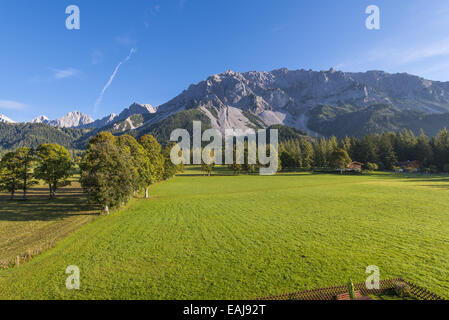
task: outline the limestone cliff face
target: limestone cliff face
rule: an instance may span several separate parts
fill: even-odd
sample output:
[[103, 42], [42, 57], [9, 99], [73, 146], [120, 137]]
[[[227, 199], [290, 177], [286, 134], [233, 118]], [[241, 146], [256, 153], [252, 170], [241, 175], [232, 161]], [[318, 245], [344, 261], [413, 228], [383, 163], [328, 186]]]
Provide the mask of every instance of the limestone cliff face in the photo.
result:
[[308, 125], [308, 112], [317, 106], [348, 107], [356, 110], [379, 104], [389, 105], [400, 111], [409, 110], [423, 112], [428, 114], [449, 112], [449, 83], [432, 81], [408, 74], [390, 74], [380, 71], [370, 71], [363, 73], [349, 73], [333, 70], [315, 72], [317, 71], [279, 69], [269, 72], [254, 71], [243, 73], [230, 71], [214, 75], [203, 81], [190, 87], [172, 100], [160, 106], [157, 113], [148, 121], [147, 125], [152, 125], [178, 112], [189, 109], [198, 108], [210, 118], [212, 126], [219, 129], [238, 128], [265, 127], [276, 124], [283, 124], [310, 132]]

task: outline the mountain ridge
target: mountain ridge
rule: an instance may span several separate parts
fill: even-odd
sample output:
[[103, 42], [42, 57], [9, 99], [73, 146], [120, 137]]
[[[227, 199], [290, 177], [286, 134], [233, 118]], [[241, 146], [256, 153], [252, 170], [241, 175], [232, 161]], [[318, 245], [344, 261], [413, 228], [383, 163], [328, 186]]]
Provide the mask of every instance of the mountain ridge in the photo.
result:
[[290, 127], [313, 136], [327, 136], [334, 135], [341, 137], [348, 135], [360, 136], [368, 133], [380, 133], [388, 131], [398, 131], [405, 128], [418, 133], [422, 128], [430, 135], [434, 135], [441, 129], [449, 126], [449, 82], [431, 81], [418, 76], [402, 73], [391, 74], [383, 71], [373, 70], [365, 72], [345, 72], [332, 69], [326, 71], [294, 70], [284, 68], [271, 71], [250, 71], [241, 73], [230, 70], [210, 76], [204, 80], [192, 85], [171, 100], [155, 108], [149, 105], [134, 102], [117, 115], [113, 114], [94, 121], [90, 116], [73, 112], [53, 122], [42, 116], [32, 120], [38, 123], [46, 123], [55, 126], [73, 126], [80, 129], [88, 129], [80, 139], [84, 147], [91, 136], [101, 131], [109, 131], [117, 135], [129, 133], [137, 137], [147, 133], [155, 134], [162, 139], [167, 139], [171, 130], [179, 128], [190, 128], [188, 124], [195, 120], [203, 123], [205, 128], [215, 128], [223, 132], [227, 129], [264, 129], [278, 125]]
[[333, 108], [344, 108], [349, 112], [359, 111], [374, 105], [388, 105], [395, 108], [398, 113], [413, 111], [427, 115], [432, 114], [449, 112], [449, 82], [433, 81], [405, 73], [392, 74], [375, 70], [356, 73], [339, 71], [332, 69], [327, 71], [293, 70], [283, 68], [267, 72], [253, 71], [241, 73], [230, 70], [220, 74], [213, 75], [204, 80], [190, 86], [180, 94], [158, 108], [158, 112], [141, 127], [145, 129], [152, 126], [176, 113], [191, 109], [198, 109], [208, 117], [213, 128], [218, 129], [223, 132], [227, 129], [248, 129], [256, 127], [265, 128], [272, 125], [284, 125], [299, 129], [314, 135], [320, 135], [324, 133], [315, 130], [316, 126], [311, 125], [316, 119], [311, 119], [315, 114], [311, 111], [320, 106], [329, 106]]

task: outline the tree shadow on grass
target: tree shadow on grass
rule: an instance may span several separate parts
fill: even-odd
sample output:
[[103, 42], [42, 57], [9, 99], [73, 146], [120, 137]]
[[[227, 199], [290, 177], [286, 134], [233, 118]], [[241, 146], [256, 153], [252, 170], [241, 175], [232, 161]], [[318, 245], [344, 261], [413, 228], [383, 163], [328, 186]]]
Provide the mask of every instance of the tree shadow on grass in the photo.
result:
[[449, 177], [435, 176], [429, 176], [425, 177], [419, 176], [420, 177], [415, 176], [415, 177], [410, 176], [406, 178], [405, 179], [405, 176], [403, 181], [407, 183], [413, 183], [421, 187], [433, 188], [438, 189], [449, 190]]
[[0, 194], [0, 221], [48, 221], [65, 219], [72, 216], [89, 215], [97, 215], [99, 211], [98, 207], [88, 203], [86, 197], [79, 188], [64, 188], [59, 191], [54, 199], [49, 199], [48, 190], [44, 188], [32, 188], [27, 195], [27, 200], [22, 200], [22, 193], [17, 193], [14, 200], [10, 200], [10, 196], [6, 194]]

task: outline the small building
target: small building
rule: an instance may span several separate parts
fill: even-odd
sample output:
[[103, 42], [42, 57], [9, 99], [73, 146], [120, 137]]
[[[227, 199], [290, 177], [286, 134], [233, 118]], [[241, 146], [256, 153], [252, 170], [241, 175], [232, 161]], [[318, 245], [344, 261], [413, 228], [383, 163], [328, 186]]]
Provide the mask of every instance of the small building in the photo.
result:
[[414, 172], [418, 172], [420, 167], [420, 163], [417, 161], [416, 160], [412, 161], [408, 160], [408, 161], [396, 163], [398, 164], [396, 166], [400, 168], [400, 172], [409, 171]]
[[362, 163], [355, 161], [347, 165], [347, 171], [362, 171], [363, 163]]

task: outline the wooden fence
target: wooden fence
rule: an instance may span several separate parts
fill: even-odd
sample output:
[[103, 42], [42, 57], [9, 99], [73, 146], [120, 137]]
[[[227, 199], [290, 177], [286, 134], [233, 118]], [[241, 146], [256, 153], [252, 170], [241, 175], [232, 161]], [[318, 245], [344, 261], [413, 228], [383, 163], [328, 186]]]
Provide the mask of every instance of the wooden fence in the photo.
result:
[[51, 241], [46, 244], [38, 248], [30, 250], [28, 250], [26, 254], [19, 255], [13, 258], [3, 259], [5, 260], [0, 260], [0, 269], [4, 269], [8, 268], [17, 267], [27, 262], [28, 262], [35, 257], [48, 250], [54, 247], [55, 241]]
[[[421, 300], [445, 300], [437, 295], [408, 281], [399, 278], [397, 279], [380, 280], [380, 284], [379, 289], [367, 289], [365, 283], [361, 283], [355, 284], [355, 290], [359, 290], [363, 296], [376, 295], [380, 295], [388, 293], [392, 290], [397, 283], [407, 284], [410, 288], [411, 297]], [[266, 297], [257, 299], [258, 300], [335, 300], [336, 296], [348, 292], [348, 287], [347, 285], [341, 286], [317, 289], [293, 293], [277, 296]]]

